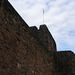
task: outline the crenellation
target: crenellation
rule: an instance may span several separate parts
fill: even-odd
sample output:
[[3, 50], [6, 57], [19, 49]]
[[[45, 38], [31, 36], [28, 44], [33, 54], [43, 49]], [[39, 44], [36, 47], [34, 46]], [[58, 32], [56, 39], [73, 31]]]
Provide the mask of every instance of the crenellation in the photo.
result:
[[31, 26], [33, 27], [29, 27], [30, 32], [33, 37], [36, 38], [38, 37], [38, 28], [35, 26]]
[[30, 30], [31, 35], [36, 39], [39, 39], [49, 51], [56, 51], [56, 44], [54, 39], [48, 29], [46, 25], [40, 25], [39, 29], [38, 30], [36, 26], [33, 26], [29, 28]]
[[40, 25], [39, 32], [39, 38], [44, 44], [48, 49], [50, 51], [56, 51], [56, 44], [54, 39], [51, 34], [46, 25]]

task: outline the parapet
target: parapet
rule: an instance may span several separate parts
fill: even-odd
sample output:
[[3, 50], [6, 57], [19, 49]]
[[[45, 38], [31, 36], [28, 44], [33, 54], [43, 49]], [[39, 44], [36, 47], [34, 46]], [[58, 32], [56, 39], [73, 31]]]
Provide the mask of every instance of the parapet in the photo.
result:
[[41, 25], [39, 29], [39, 39], [42, 41], [49, 51], [56, 51], [56, 44], [54, 39], [47, 27], [46, 25]]
[[31, 26], [33, 27], [29, 27], [30, 32], [33, 37], [36, 38], [37, 38], [38, 34], [38, 30], [36, 26]]
[[55, 70], [56, 72], [54, 73], [58, 73], [56, 74], [59, 75], [59, 74], [62, 75], [62, 74], [65, 75], [69, 75], [67, 74], [72, 75], [74, 75], [75, 73], [75, 66], [74, 68], [75, 64], [75, 54], [71, 51], [58, 51], [56, 54], [55, 58], [54, 56], [55, 64]]
[[44, 25], [40, 25], [39, 29], [38, 30], [36, 26], [30, 27], [30, 32], [32, 36], [36, 39], [39, 39], [49, 51], [56, 51], [56, 45], [55, 41], [50, 32], [45, 24]]

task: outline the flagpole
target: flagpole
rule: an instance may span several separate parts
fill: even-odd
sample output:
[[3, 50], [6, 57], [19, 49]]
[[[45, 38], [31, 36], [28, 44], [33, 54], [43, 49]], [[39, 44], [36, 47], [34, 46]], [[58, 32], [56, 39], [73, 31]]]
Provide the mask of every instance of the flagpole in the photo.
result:
[[44, 8], [43, 10], [43, 25], [44, 23]]

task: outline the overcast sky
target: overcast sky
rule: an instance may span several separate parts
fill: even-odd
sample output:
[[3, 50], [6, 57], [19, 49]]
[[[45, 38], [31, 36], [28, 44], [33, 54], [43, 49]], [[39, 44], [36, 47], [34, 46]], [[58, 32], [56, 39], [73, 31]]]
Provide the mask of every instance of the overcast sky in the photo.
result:
[[43, 25], [43, 7], [44, 9], [44, 22], [47, 26], [49, 30], [53, 36], [55, 40], [57, 45], [57, 49], [58, 51], [60, 50], [64, 51], [64, 50], [68, 51], [66, 50], [73, 50], [71, 51], [75, 52], [75, 0], [9, 0], [9, 1], [21, 16], [29, 26], [35, 26], [39, 27], [42, 23]]

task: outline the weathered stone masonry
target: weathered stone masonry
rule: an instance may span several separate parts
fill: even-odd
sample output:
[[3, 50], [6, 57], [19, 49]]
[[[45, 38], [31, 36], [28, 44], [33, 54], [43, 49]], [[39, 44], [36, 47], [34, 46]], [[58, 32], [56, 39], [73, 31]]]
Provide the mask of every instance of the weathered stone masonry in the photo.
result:
[[75, 54], [73, 52], [69, 51], [64, 51], [58, 52], [56, 48], [56, 44], [54, 39], [53, 38], [51, 34], [46, 26], [47, 25], [41, 25], [39, 29], [38, 30], [35, 26], [33, 27], [29, 27], [27, 24], [20, 16], [8, 1], [9, 0], [0, 0], [0, 75], [75, 75]]

